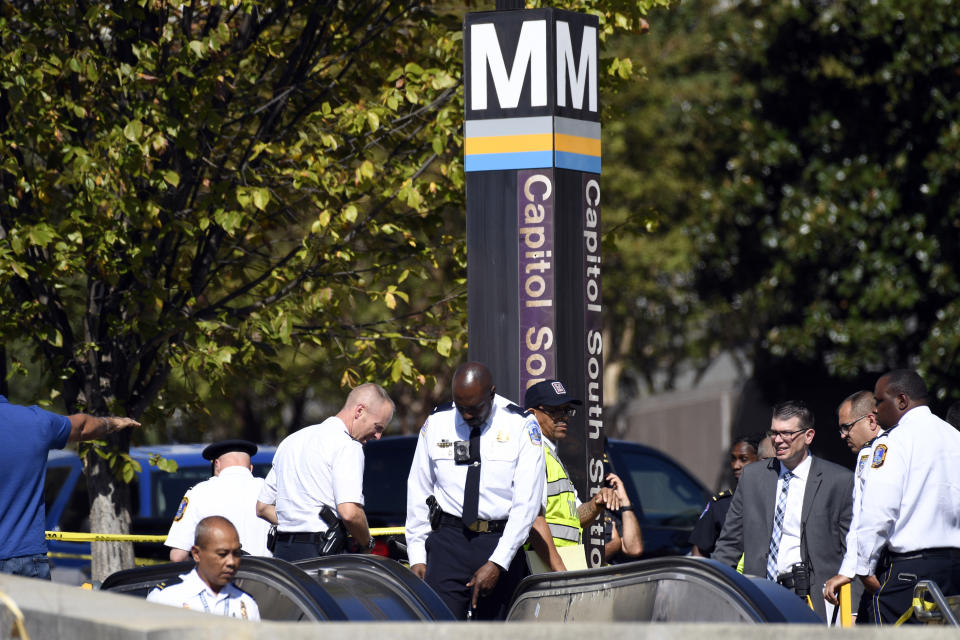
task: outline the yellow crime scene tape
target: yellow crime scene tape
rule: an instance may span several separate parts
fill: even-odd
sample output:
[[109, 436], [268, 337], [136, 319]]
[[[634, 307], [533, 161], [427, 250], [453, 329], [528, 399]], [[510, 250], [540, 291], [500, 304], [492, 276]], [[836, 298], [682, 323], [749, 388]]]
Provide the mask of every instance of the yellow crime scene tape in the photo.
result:
[[[143, 535], [121, 534], [87, 533], [77, 532], [46, 531], [46, 539], [71, 542], [134, 542], [163, 543], [166, 539], [167, 535]], [[395, 535], [402, 535], [406, 532], [404, 527], [387, 527], [383, 528], [371, 528], [370, 533], [373, 537]]]
[[[46, 531], [46, 539], [70, 542], [122, 542], [163, 543], [166, 539], [167, 535], [148, 535], [112, 534], [74, 532]], [[401, 535], [405, 533], [405, 527], [370, 528], [371, 535], [375, 537], [380, 536]], [[91, 554], [78, 554], [59, 552], [48, 552], [48, 556], [52, 558], [69, 559], [91, 560]], [[170, 561], [164, 560], [137, 557], [133, 560], [137, 566], [147, 566], [163, 564]]]

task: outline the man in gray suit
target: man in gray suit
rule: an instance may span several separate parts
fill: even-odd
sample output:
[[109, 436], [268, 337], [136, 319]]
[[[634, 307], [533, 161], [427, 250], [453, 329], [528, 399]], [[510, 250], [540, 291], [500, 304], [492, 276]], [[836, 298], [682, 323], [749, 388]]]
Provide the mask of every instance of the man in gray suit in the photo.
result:
[[815, 610], [822, 618], [827, 619], [823, 589], [826, 580], [838, 572], [845, 550], [845, 538], [851, 521], [853, 476], [849, 470], [811, 455], [809, 449], [815, 435], [813, 414], [804, 402], [788, 401], [774, 407], [770, 432], [777, 457], [744, 468], [712, 558], [734, 567], [744, 554], [744, 574], [767, 577], [793, 589], [794, 566], [804, 562], [809, 572], [809, 594]]

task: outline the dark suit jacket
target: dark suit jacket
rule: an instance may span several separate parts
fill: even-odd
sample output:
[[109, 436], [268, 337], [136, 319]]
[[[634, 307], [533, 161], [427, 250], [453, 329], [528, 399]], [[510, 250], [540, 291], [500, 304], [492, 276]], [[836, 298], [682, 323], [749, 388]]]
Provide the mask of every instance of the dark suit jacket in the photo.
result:
[[[852, 505], [853, 473], [843, 467], [812, 456], [811, 466], [805, 487], [801, 517], [801, 559], [811, 565], [811, 599], [818, 614], [825, 618], [825, 604], [822, 596], [825, 580], [837, 574], [845, 551], [845, 538], [851, 521]], [[734, 567], [744, 554], [744, 574], [764, 577], [774, 517], [780, 463], [775, 457], [744, 467], [712, 558]], [[855, 580], [853, 606], [859, 601], [858, 584]]]

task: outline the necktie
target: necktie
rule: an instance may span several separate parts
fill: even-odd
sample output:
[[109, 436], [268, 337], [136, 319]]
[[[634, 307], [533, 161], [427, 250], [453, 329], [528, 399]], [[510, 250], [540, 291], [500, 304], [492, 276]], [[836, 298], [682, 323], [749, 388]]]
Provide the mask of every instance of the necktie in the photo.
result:
[[792, 472], [787, 471], [784, 475], [777, 501], [766, 567], [767, 571], [767, 578], [776, 582], [778, 575], [778, 552], [781, 539], [786, 505], [789, 481], [793, 476]]
[[470, 434], [470, 456], [471, 462], [467, 472], [461, 520], [465, 527], [471, 527], [478, 519], [479, 490], [480, 486], [480, 427], [474, 427]]

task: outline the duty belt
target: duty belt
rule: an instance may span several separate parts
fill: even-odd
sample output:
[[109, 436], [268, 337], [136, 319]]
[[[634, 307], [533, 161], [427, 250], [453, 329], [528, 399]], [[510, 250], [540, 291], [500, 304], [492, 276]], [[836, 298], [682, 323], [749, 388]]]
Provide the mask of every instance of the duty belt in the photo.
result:
[[960, 559], [960, 549], [945, 547], [939, 548], [928, 548], [905, 552], [895, 552], [887, 550], [888, 555], [891, 559], [900, 560], [904, 560], [928, 558], [943, 558]]
[[479, 533], [499, 533], [504, 530], [507, 520], [478, 520], [469, 527], [464, 525], [461, 517], [442, 512], [440, 518], [440, 525], [443, 526], [464, 528]]
[[314, 532], [287, 532], [277, 531], [277, 541], [299, 543], [305, 543], [316, 544], [322, 541], [324, 533]]

